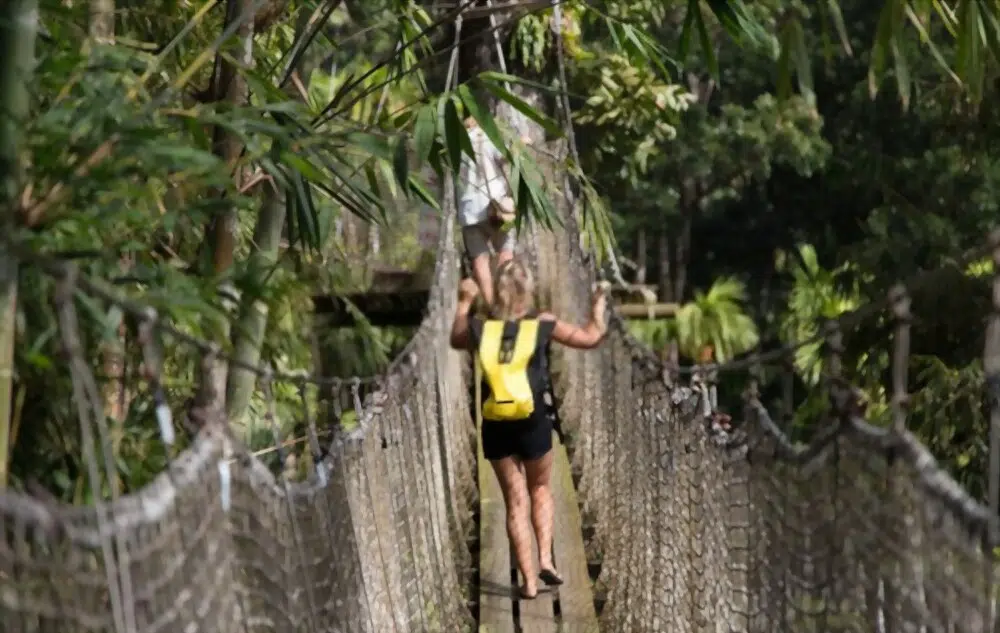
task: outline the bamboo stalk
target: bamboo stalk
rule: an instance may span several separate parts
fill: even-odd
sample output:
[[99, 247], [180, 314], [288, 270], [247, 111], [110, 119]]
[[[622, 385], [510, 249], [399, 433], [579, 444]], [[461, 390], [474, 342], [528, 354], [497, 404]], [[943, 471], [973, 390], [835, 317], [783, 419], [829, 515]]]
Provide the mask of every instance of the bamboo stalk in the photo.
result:
[[675, 315], [679, 307], [677, 303], [655, 303], [653, 304], [623, 304], [616, 306], [616, 310], [623, 318], [630, 319], [642, 319], [646, 318], [653, 319], [667, 318]]
[[[0, 21], [0, 234], [11, 234], [16, 226], [22, 176], [19, 152], [21, 134], [28, 111], [27, 80], [34, 67], [35, 47], [38, 19], [37, 0], [9, 0], [4, 7], [4, 19]], [[0, 245], [0, 490], [7, 487], [10, 446], [11, 414], [16, 318], [18, 265], [16, 259]]]

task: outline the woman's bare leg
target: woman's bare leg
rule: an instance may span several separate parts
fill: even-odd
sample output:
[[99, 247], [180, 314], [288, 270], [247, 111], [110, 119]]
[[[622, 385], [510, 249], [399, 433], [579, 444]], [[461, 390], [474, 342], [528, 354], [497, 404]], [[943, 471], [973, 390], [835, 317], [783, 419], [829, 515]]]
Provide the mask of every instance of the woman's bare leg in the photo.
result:
[[531, 518], [538, 544], [540, 566], [542, 570], [554, 570], [552, 555], [554, 512], [554, 504], [550, 482], [553, 460], [553, 451], [551, 450], [540, 458], [524, 462], [527, 487], [531, 502]]
[[537, 595], [537, 575], [532, 554], [532, 532], [529, 517], [530, 500], [524, 472], [518, 461], [511, 456], [498, 460], [490, 460], [497, 476], [504, 498], [506, 510], [508, 536], [514, 549], [516, 561], [525, 583], [523, 589], [527, 596]]

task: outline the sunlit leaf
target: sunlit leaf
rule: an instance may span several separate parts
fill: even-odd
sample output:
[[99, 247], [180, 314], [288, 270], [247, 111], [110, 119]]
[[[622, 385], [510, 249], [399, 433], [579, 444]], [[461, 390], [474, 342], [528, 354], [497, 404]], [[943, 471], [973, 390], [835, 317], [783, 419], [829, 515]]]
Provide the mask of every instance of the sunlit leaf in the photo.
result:
[[483, 131], [495, 147], [506, 153], [506, 149], [507, 145], [504, 141], [493, 117], [489, 110], [481, 105], [466, 85], [460, 85], [458, 88], [458, 93], [466, 109], [477, 122]]
[[715, 78], [719, 78], [719, 71], [718, 62], [715, 53], [713, 44], [709, 36], [703, 15], [699, 5], [694, 8], [695, 12], [694, 17], [694, 25], [697, 30], [702, 54], [703, 55], [710, 74]]
[[454, 101], [446, 96], [442, 98], [444, 105], [444, 113], [442, 135], [445, 140], [448, 153], [448, 157], [452, 168], [457, 170], [461, 162], [461, 158], [463, 146], [462, 137], [463, 135], [468, 143], [468, 136], [459, 115]]
[[518, 96], [491, 81], [483, 81], [482, 85], [495, 96], [506, 103], [531, 120], [545, 129], [546, 133], [553, 138], [561, 138], [564, 134], [563, 130], [554, 120], [540, 112]]
[[409, 168], [408, 161], [409, 159], [406, 144], [403, 138], [399, 138], [396, 148], [393, 163], [394, 174], [397, 182], [404, 186], [404, 195], [408, 195], [408, 188], [405, 186], [409, 179]]
[[421, 166], [428, 158], [432, 148], [436, 133], [437, 123], [437, 110], [435, 104], [429, 104], [420, 109], [416, 117], [414, 125], [414, 147], [417, 163], [417, 167]]
[[805, 36], [801, 23], [797, 20], [792, 21], [794, 49], [799, 90], [810, 105], [815, 106], [816, 99], [813, 87], [813, 82], [811, 66], [810, 51], [806, 45]]

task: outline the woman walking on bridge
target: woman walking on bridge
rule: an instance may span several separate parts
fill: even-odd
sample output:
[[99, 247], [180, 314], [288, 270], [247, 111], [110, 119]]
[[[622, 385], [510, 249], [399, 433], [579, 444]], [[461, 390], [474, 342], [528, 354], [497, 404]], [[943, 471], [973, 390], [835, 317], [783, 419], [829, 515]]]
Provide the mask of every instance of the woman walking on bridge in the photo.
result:
[[[553, 564], [552, 550], [554, 510], [550, 481], [553, 460], [552, 421], [548, 414], [544, 394], [549, 383], [547, 356], [551, 340], [576, 349], [591, 349], [598, 345], [606, 333], [606, 298], [601, 290], [596, 290], [592, 300], [591, 318], [586, 326], [580, 327], [559, 319], [552, 313], [534, 311], [533, 277], [520, 260], [515, 258], [498, 265], [495, 283], [496, 291], [490, 318], [470, 317], [471, 307], [480, 289], [472, 279], [462, 279], [450, 340], [453, 349], [470, 349], [483, 371], [482, 441], [485, 457], [490, 461], [501, 487], [506, 507], [507, 531], [525, 584], [518, 589], [522, 598], [531, 600], [537, 596], [539, 578], [547, 585], [560, 585], [562, 581]], [[538, 545], [540, 571], [536, 576], [531, 544], [532, 530]]]

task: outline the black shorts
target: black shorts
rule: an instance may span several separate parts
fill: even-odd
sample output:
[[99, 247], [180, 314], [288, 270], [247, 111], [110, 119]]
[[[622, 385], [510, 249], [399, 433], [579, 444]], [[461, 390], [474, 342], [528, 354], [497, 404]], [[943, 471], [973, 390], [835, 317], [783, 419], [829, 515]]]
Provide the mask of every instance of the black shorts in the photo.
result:
[[482, 420], [482, 433], [484, 456], [490, 460], [496, 460], [515, 455], [523, 461], [539, 459], [553, 448], [552, 436], [553, 426], [549, 417], [538, 416], [519, 421], [508, 421]]

